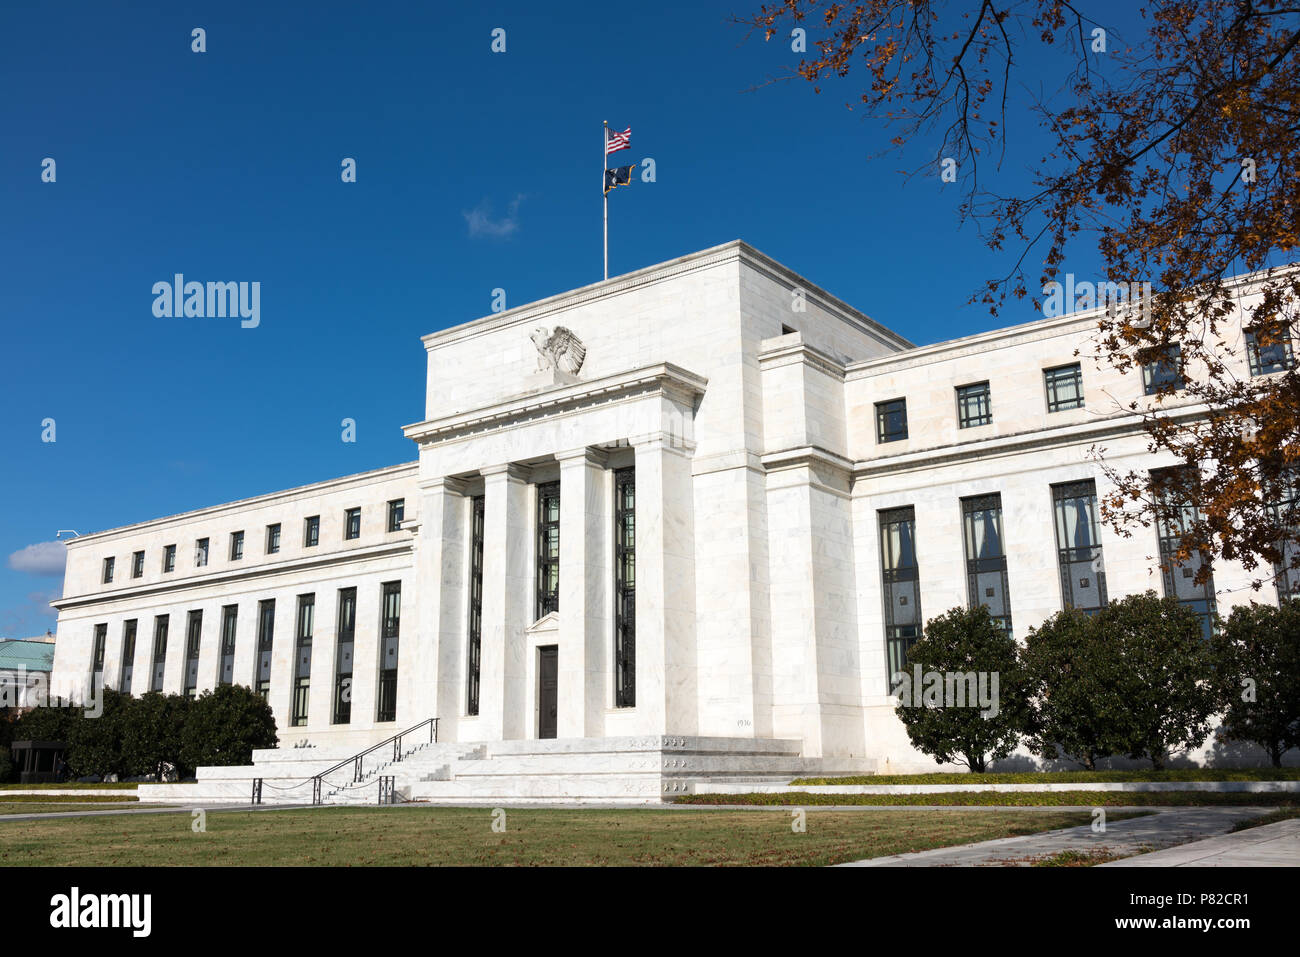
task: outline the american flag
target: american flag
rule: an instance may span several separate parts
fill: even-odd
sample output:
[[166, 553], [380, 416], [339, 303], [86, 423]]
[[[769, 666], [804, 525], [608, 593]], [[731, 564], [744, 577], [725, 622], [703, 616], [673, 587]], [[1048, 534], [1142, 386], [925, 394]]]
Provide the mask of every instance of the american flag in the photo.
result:
[[621, 133], [613, 130], [606, 129], [606, 153], [607, 155], [630, 147], [630, 139], [631, 129], [629, 127]]

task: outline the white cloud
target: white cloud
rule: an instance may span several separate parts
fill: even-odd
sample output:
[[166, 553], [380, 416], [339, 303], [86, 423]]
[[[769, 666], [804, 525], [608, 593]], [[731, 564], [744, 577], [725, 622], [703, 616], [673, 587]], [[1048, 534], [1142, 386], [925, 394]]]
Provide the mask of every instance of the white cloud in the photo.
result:
[[49, 541], [30, 545], [9, 555], [7, 562], [9, 568], [13, 570], [39, 576], [60, 576], [64, 574], [66, 558], [66, 549], [64, 543], [57, 541]]
[[518, 210], [524, 195], [519, 193], [509, 204], [507, 213], [503, 218], [497, 219], [492, 218], [492, 206], [490, 200], [484, 199], [474, 210], [462, 213], [467, 223], [469, 235], [476, 238], [484, 237], [500, 239], [509, 237], [515, 234], [519, 228]]

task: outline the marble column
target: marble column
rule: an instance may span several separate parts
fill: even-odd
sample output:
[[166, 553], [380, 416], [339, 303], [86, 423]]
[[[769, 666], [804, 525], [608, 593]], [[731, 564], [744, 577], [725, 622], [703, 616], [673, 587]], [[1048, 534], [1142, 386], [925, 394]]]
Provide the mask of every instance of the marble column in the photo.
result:
[[612, 528], [608, 509], [606, 456], [598, 450], [585, 448], [557, 455], [560, 465], [560, 520], [558, 726], [558, 737], [598, 737], [604, 734], [604, 711], [610, 705], [607, 652], [613, 630], [608, 602], [608, 582], [612, 572], [609, 561]]
[[698, 682], [695, 648], [695, 581], [693, 489], [690, 454], [681, 444], [662, 432], [634, 440], [636, 479], [636, 562], [637, 710], [643, 714], [646, 734], [696, 734], [698, 729]]
[[[412, 667], [403, 670], [409, 677], [399, 693], [398, 704], [402, 727], [409, 727], [431, 716], [439, 719], [439, 740], [455, 742], [457, 720], [464, 710], [463, 695], [457, 692], [463, 686], [467, 595], [464, 580], [466, 545], [466, 512], [468, 503], [463, 483], [453, 478], [439, 478], [421, 483], [415, 549], [415, 580], [416, 628], [403, 634], [403, 656], [410, 654]], [[418, 703], [419, 711], [411, 710]]]
[[525, 714], [527, 668], [524, 630], [532, 621], [533, 584], [530, 577], [531, 555], [535, 545], [531, 524], [533, 487], [528, 482], [530, 470], [520, 465], [508, 464], [482, 470], [485, 485], [482, 644], [480, 662], [480, 736], [483, 741], [531, 738], [531, 715]]

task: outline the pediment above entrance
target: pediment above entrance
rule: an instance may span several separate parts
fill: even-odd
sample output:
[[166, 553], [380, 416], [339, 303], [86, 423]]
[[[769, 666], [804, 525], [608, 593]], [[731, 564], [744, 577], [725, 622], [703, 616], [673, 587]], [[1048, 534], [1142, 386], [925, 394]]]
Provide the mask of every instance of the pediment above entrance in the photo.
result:
[[525, 629], [526, 634], [531, 635], [549, 634], [558, 633], [559, 627], [559, 619], [558, 612], [550, 612], [539, 619]]
[[[553, 387], [529, 391], [498, 403], [406, 426], [402, 432], [420, 446], [422, 450], [463, 440], [525, 429], [537, 424], [568, 420], [644, 400], [667, 399], [689, 412], [707, 389], [707, 379], [671, 363], [664, 362], [595, 379], [572, 382], [559, 381]], [[672, 423], [639, 421], [638, 426], [644, 431], [671, 430]], [[607, 438], [618, 439], [623, 435], [612, 435]]]

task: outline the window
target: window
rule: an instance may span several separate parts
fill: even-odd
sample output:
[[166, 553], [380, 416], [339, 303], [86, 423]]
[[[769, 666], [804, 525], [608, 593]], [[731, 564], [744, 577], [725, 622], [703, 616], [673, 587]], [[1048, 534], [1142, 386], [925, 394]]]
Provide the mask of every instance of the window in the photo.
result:
[[973, 608], [982, 605], [986, 606], [995, 623], [1008, 635], [1012, 635], [1012, 621], [1009, 597], [1009, 586], [1003, 538], [1002, 508], [1000, 494], [985, 495], [962, 499], [963, 530], [967, 569], [969, 606]]
[[254, 679], [254, 690], [265, 699], [269, 698], [271, 663], [274, 629], [275, 599], [259, 601], [258, 638], [256, 668]]
[[218, 686], [228, 686], [233, 684], [233, 669], [236, 645], [238, 605], [230, 605], [222, 607], [221, 641], [218, 680]]
[[123, 638], [121, 656], [121, 676], [119, 689], [122, 694], [131, 694], [136, 645], [137, 625], [137, 619], [125, 620], [123, 627]]
[[908, 439], [905, 398], [875, 404], [878, 443], [884, 443]]
[[134, 580], [143, 576], [145, 557], [145, 551], [136, 551], [133, 555], [131, 576]]
[[1091, 614], [1103, 607], [1107, 601], [1105, 573], [1102, 558], [1097, 498], [1093, 479], [1052, 486], [1056, 537], [1063, 606], [1078, 609]]
[[388, 502], [387, 532], [393, 532], [399, 531], [404, 520], [404, 499], [397, 499]]
[[1289, 332], [1285, 325], [1279, 324], [1266, 329], [1260, 328], [1246, 330], [1246, 342], [1250, 373], [1252, 377], [1290, 370], [1295, 366]]
[[919, 570], [915, 547], [915, 516], [913, 506], [894, 508], [878, 512], [882, 574], [882, 596], [885, 626], [887, 677], [888, 686], [893, 689], [893, 676], [906, 670], [908, 649], [921, 637], [923, 623], [919, 592]]
[[230, 561], [236, 561], [241, 560], [243, 556], [244, 538], [244, 531], [236, 531], [231, 534], [230, 547]]
[[107, 623], [95, 624], [92, 654], [92, 687], [102, 687], [107, 629]]
[[1183, 382], [1181, 363], [1181, 347], [1176, 344], [1163, 347], [1156, 347], [1143, 351], [1142, 368], [1144, 391], [1146, 395], [1172, 391], [1182, 388]]
[[988, 381], [956, 388], [956, 395], [959, 427], [963, 429], [987, 425], [992, 423], [990, 390]]
[[[1207, 639], [1211, 636], [1217, 611], [1213, 576], [1208, 566], [1208, 555], [1198, 552], [1181, 561], [1177, 556], [1182, 536], [1200, 522], [1199, 508], [1188, 496], [1189, 473], [1176, 468], [1153, 472], [1151, 477], [1156, 489], [1159, 507], [1157, 524], [1164, 594], [1189, 607], [1200, 616], [1203, 634]], [[1203, 568], [1205, 581], [1199, 585], [1196, 580]]]
[[184, 694], [191, 699], [197, 697], [198, 669], [201, 636], [202, 610], [193, 610], [188, 613], [187, 628], [185, 677], [184, 686]]
[[560, 510], [560, 484], [556, 482], [537, 486], [537, 574], [536, 619], [558, 610]]
[[169, 623], [169, 615], [161, 615], [155, 617], [155, 628], [152, 663], [153, 667], [150, 691], [161, 692], [163, 687]]
[[615, 707], [636, 707], [635, 606], [635, 472], [632, 467], [615, 472], [615, 678]]
[[204, 567], [208, 565], [209, 557], [209, 538], [197, 539], [195, 550], [195, 567]]
[[163, 572], [166, 573], [173, 572], [175, 567], [176, 551], [176, 545], [166, 545], [164, 549]]
[[353, 540], [360, 537], [361, 508], [352, 508], [345, 511], [345, 520], [344, 524], [345, 532], [344, 536], [346, 540]]
[[391, 582], [382, 584], [382, 600], [380, 666], [376, 722], [394, 721], [396, 717], [398, 646], [400, 618], [401, 582]]
[[278, 553], [280, 551], [281, 531], [281, 526], [279, 523], [271, 524], [266, 527], [266, 542], [265, 553], [269, 555]]
[[1274, 521], [1283, 531], [1282, 538], [1276, 545], [1282, 559], [1274, 565], [1275, 583], [1279, 603], [1293, 599], [1300, 599], [1300, 475], [1292, 472], [1283, 477], [1281, 492], [1273, 496], [1278, 503], [1274, 506]]
[[109, 557], [103, 560], [102, 578], [102, 582], [106, 584], [113, 582], [115, 563], [115, 558]]
[[320, 520], [319, 516], [312, 516], [305, 519], [304, 543], [304, 547], [314, 547], [318, 545], [319, 541], [319, 536]]
[[1044, 373], [1048, 412], [1053, 413], [1084, 407], [1081, 367], [1078, 363], [1046, 369]]
[[351, 700], [356, 613], [356, 588], [339, 589], [336, 653], [335, 658], [335, 679], [332, 724], [350, 724]]
[[291, 708], [291, 726], [300, 727], [307, 726], [309, 695], [312, 641], [314, 628], [314, 593], [298, 596], [298, 608], [297, 631], [295, 646], [295, 661]]
[[482, 620], [485, 496], [477, 496], [472, 499], [471, 539], [467, 652], [467, 685], [466, 714], [473, 717], [479, 714]]

